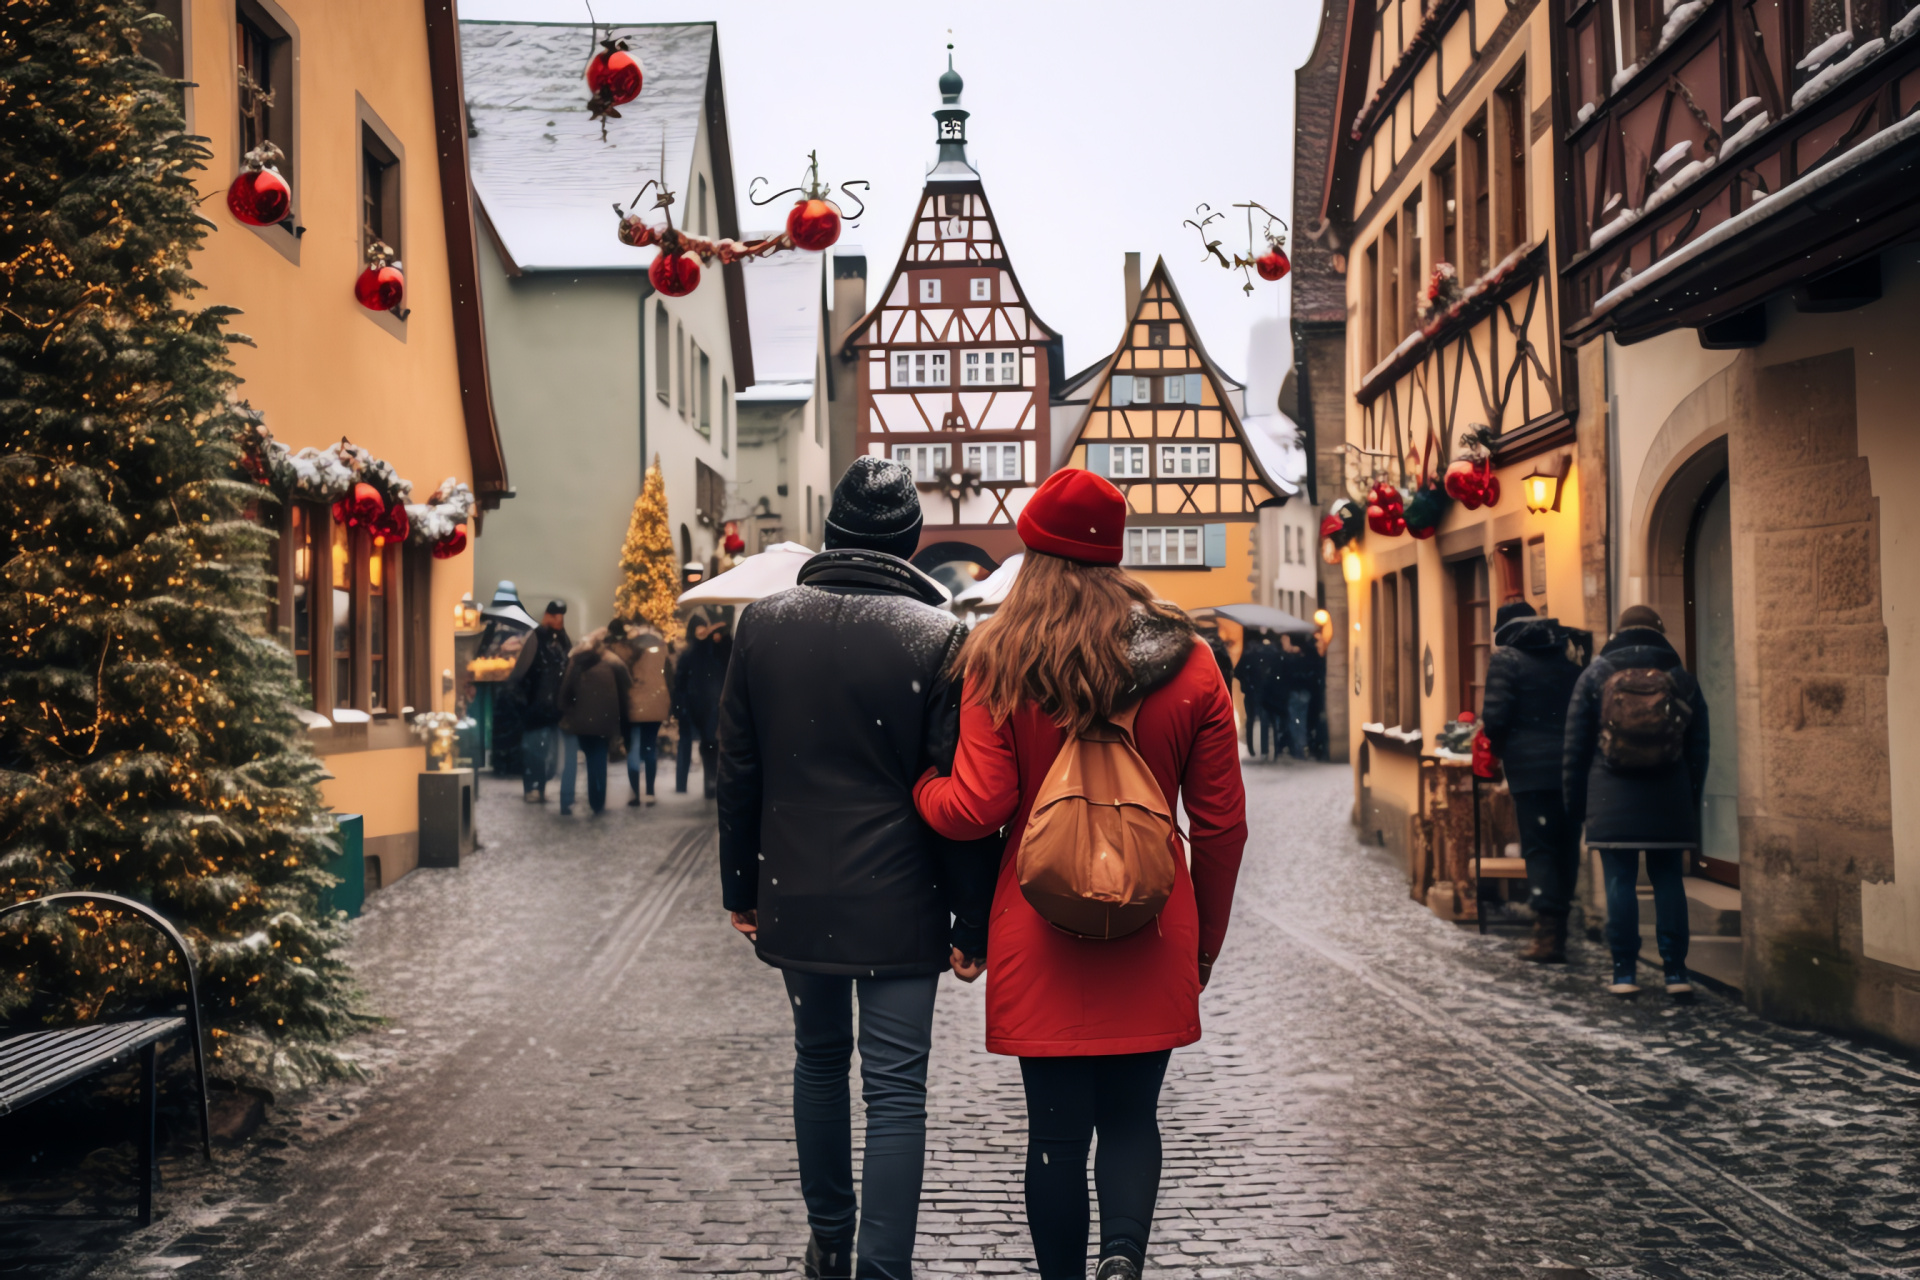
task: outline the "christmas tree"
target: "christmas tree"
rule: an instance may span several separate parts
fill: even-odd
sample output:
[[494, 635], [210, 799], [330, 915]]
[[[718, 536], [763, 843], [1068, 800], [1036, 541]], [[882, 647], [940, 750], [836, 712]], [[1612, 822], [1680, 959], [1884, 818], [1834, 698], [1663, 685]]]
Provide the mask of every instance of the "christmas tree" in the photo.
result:
[[[224, 328], [231, 309], [191, 306], [190, 259], [210, 225], [197, 211], [194, 178], [210, 153], [183, 129], [177, 86], [137, 52], [166, 26], [135, 0], [10, 0], [0, 41], [0, 428], [0, 901], [72, 889], [109, 891], [149, 902], [180, 925], [195, 953], [216, 1068], [224, 1076], [286, 1083], [340, 1063], [326, 1045], [356, 1025], [348, 973], [334, 954], [341, 926], [316, 917], [316, 892], [334, 882], [321, 868], [336, 848], [317, 786], [322, 770], [292, 709], [296, 686], [290, 658], [266, 637], [270, 494], [248, 475]], [[0, 1008], [15, 1025], [61, 1024], [118, 1014], [176, 990], [180, 968], [164, 941], [106, 909], [17, 913], [6, 920]]]
[[634, 506], [621, 555], [622, 582], [616, 592], [615, 613], [621, 618], [646, 621], [670, 641], [677, 638], [675, 606], [681, 588], [669, 523], [663, 476], [657, 456], [645, 475], [643, 490]]

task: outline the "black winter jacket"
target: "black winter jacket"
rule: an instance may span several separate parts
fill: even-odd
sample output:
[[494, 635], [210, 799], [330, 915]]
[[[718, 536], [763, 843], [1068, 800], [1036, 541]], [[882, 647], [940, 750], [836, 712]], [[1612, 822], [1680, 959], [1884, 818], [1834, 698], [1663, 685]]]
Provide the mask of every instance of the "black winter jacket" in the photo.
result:
[[1282, 655], [1273, 644], [1250, 641], [1244, 646], [1241, 657], [1234, 670], [1235, 678], [1239, 681], [1243, 696], [1249, 708], [1268, 706], [1277, 707], [1284, 702], [1284, 682], [1282, 674]]
[[541, 624], [526, 636], [508, 681], [509, 692], [518, 700], [523, 728], [534, 729], [554, 726], [562, 716], [560, 693], [572, 645], [564, 629], [556, 630]]
[[[1578, 679], [1567, 713], [1563, 758], [1563, 783], [1568, 815], [1575, 824], [1586, 822], [1585, 843], [1591, 847], [1632, 849], [1691, 848], [1699, 845], [1699, 805], [1709, 761], [1708, 708], [1697, 684], [1663, 634], [1651, 628], [1625, 628], [1612, 637]], [[1643, 772], [1615, 772], [1598, 749], [1601, 691], [1607, 679], [1619, 670], [1648, 667], [1674, 672], [1681, 691], [1694, 708], [1681, 760], [1668, 768]]]
[[691, 641], [675, 661], [673, 677], [674, 709], [684, 726], [694, 727], [703, 740], [713, 741], [720, 721], [720, 703], [734, 645], [734, 637], [724, 632], [720, 639], [707, 638]]
[[912, 786], [929, 766], [950, 767], [957, 732], [959, 687], [947, 670], [967, 630], [944, 608], [945, 594], [933, 580], [896, 556], [842, 549], [815, 556], [800, 570], [799, 585], [746, 607], [741, 616], [722, 706], [718, 794], [723, 903], [731, 911], [758, 910], [757, 952], [762, 960], [781, 969], [864, 977], [934, 973], [946, 968], [950, 944], [976, 956], [986, 954], [985, 925], [1002, 842], [953, 843], [936, 837], [915, 811]]
[[1568, 707], [1582, 670], [1567, 656], [1565, 635], [1552, 619], [1529, 619], [1509, 623], [1496, 633], [1497, 648], [1488, 660], [1481, 725], [1504, 768], [1510, 791], [1553, 791], [1562, 788], [1562, 763]]

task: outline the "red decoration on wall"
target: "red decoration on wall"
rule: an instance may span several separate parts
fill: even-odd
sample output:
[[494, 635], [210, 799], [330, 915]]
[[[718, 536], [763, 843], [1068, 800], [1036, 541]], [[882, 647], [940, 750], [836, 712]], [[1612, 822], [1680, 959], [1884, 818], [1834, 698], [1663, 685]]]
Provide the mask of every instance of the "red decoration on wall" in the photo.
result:
[[1494, 474], [1490, 448], [1490, 434], [1486, 427], [1475, 427], [1465, 434], [1460, 453], [1446, 469], [1443, 482], [1445, 491], [1469, 511], [1485, 506], [1490, 508], [1498, 504], [1501, 492], [1499, 478]]
[[1396, 537], [1406, 532], [1403, 501], [1396, 487], [1386, 482], [1381, 482], [1374, 485], [1369, 493], [1366, 515], [1368, 527], [1372, 532], [1385, 536]]
[[699, 260], [692, 253], [670, 252], [663, 246], [648, 270], [649, 280], [657, 291], [665, 296], [677, 298], [688, 295], [698, 287], [702, 272]]
[[358, 481], [348, 495], [334, 502], [332, 510], [334, 520], [351, 528], [369, 527], [386, 512], [387, 504], [379, 491], [371, 484]]
[[251, 226], [275, 225], [285, 220], [290, 209], [291, 191], [285, 179], [273, 167], [244, 170], [230, 186], [227, 195], [227, 205], [238, 221]]
[[458, 555], [466, 548], [468, 539], [464, 527], [457, 527], [450, 533], [432, 545], [432, 556], [437, 559], [448, 559]]
[[841, 216], [837, 208], [828, 200], [817, 198], [804, 198], [796, 202], [786, 221], [786, 234], [796, 248], [812, 251], [821, 251], [831, 246], [839, 239], [841, 228]]
[[374, 535], [392, 542], [404, 542], [411, 530], [410, 520], [403, 504], [395, 502], [369, 523], [369, 531]]
[[357, 301], [371, 311], [393, 311], [401, 305], [405, 294], [404, 276], [393, 250], [377, 239], [368, 247], [366, 256], [368, 264], [355, 281], [354, 292]]

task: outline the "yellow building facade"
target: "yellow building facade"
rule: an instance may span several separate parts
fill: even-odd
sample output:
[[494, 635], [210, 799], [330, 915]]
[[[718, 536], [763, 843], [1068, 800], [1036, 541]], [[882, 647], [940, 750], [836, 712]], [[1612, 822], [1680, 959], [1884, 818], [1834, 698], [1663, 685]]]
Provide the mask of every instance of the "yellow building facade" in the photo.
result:
[[[415, 866], [418, 846], [417, 774], [426, 764], [423, 746], [408, 732], [409, 713], [450, 708], [456, 606], [472, 588], [472, 550], [439, 556], [418, 537], [423, 505], [452, 494], [439, 519], [465, 504], [452, 480], [475, 495], [461, 531], [477, 536], [479, 515], [508, 492], [480, 340], [477, 279], [457, 41], [451, 6], [415, 0], [175, 0], [154, 6], [174, 22], [179, 39], [159, 52], [164, 68], [184, 80], [188, 129], [209, 141], [203, 210], [216, 227], [193, 264], [202, 302], [238, 307], [232, 328], [254, 344], [232, 348], [244, 398], [274, 441], [296, 459], [347, 441], [364, 453], [336, 450], [331, 457], [379, 461], [390, 497], [411, 483], [415, 537], [341, 526], [324, 485], [288, 494], [278, 510], [280, 597], [271, 625], [296, 652], [315, 746], [331, 774], [323, 795], [336, 812], [363, 814], [369, 884], [390, 883]], [[235, 217], [224, 196], [262, 141], [277, 146], [292, 198], [285, 221], [255, 227]], [[353, 289], [376, 238], [396, 252], [405, 278], [405, 298], [390, 311], [369, 310]]]
[[1588, 523], [1605, 518], [1604, 466], [1582, 466], [1588, 432], [1578, 360], [1559, 343], [1550, 31], [1546, 5], [1495, 0], [1360, 0], [1349, 13], [1321, 214], [1345, 248], [1334, 260], [1346, 284], [1345, 474], [1319, 476], [1322, 502], [1343, 497], [1364, 511], [1383, 483], [1408, 502], [1424, 487], [1437, 499], [1449, 464], [1465, 458], [1498, 481], [1498, 498], [1474, 509], [1441, 497], [1439, 520], [1415, 532], [1366, 528], [1342, 550], [1347, 596], [1345, 688], [1358, 824], [1367, 835], [1418, 857], [1434, 826], [1420, 776], [1446, 723], [1480, 708], [1495, 613], [1517, 599], [1572, 629], [1605, 631], [1605, 575], [1590, 564]]

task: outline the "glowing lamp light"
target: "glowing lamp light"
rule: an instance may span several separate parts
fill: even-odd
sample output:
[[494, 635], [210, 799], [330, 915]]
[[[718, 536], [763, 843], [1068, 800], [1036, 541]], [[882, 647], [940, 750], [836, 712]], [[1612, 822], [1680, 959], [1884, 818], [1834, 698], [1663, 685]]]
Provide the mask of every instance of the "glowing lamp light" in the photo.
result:
[[477, 629], [480, 621], [480, 609], [469, 591], [454, 605], [454, 617], [456, 629], [469, 630]]
[[1342, 550], [1341, 564], [1344, 580], [1350, 584], [1357, 584], [1362, 580], [1364, 573], [1361, 557], [1353, 548], [1348, 547]]
[[1526, 507], [1530, 513], [1539, 514], [1560, 509], [1563, 485], [1571, 463], [1570, 455], [1561, 454], [1555, 461], [1534, 471], [1523, 478], [1522, 487]]
[[1312, 620], [1317, 627], [1324, 628], [1330, 626], [1330, 615], [1328, 611], [1324, 609], [1317, 609], [1312, 616]]

